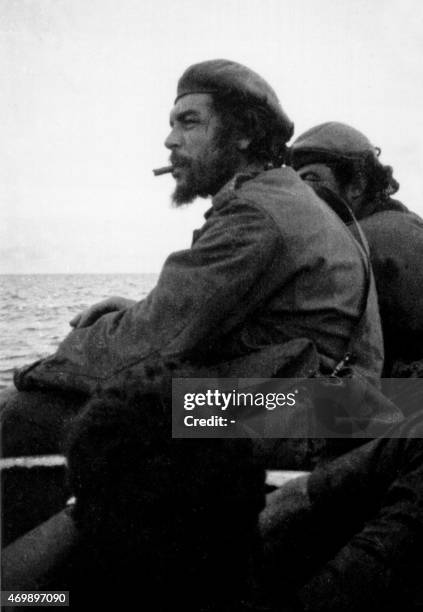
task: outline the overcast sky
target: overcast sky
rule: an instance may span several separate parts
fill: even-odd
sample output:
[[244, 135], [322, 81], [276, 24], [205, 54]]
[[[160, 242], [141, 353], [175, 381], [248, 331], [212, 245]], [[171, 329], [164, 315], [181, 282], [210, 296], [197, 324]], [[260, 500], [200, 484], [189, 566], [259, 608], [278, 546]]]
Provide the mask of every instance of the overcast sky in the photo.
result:
[[296, 135], [315, 124], [330, 120], [347, 122], [364, 131], [374, 143], [382, 148], [382, 162], [392, 164], [401, 186], [398, 196], [412, 209], [423, 215], [423, 6], [422, 0], [196, 0], [0, 0], [0, 124], [1, 128], [0, 149], [0, 273], [67, 272], [158, 272], [165, 258], [171, 251], [189, 246], [193, 228], [200, 226], [208, 203], [202, 200], [180, 210], [171, 209], [169, 197], [174, 185], [170, 175], [154, 178], [151, 169], [167, 163], [167, 151], [162, 144], [168, 132], [168, 117], [175, 95], [176, 81], [189, 64], [219, 56], [244, 63], [264, 76], [278, 93], [283, 106], [296, 124]]

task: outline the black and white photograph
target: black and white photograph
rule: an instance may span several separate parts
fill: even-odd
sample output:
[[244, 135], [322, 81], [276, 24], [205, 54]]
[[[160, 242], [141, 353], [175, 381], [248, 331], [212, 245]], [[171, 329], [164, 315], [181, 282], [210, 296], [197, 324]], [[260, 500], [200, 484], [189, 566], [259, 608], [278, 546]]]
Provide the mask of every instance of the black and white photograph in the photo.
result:
[[7, 611], [25, 606], [88, 609], [206, 612], [423, 612], [423, 4], [418, 0], [221, 0], [0, 0], [0, 331], [1, 609]]

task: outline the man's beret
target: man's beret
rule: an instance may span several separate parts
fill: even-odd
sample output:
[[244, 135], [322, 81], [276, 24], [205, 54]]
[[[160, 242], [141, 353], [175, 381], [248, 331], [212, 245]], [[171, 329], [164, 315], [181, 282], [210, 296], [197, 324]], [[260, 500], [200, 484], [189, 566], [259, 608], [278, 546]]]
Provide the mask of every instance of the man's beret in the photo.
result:
[[229, 93], [238, 94], [245, 102], [250, 101], [263, 105], [272, 113], [287, 141], [293, 134], [294, 125], [282, 108], [276, 94], [269, 84], [259, 75], [250, 69], [238, 63], [223, 59], [216, 59], [195, 64], [187, 68], [178, 81], [176, 103], [178, 99], [185, 95], [199, 93]]
[[352, 127], [338, 122], [328, 122], [314, 127], [299, 136], [294, 142], [290, 148], [290, 155], [291, 163], [295, 169], [309, 163], [321, 163], [335, 161], [338, 159], [349, 160], [358, 160], [362, 159], [370, 153], [377, 157], [380, 153], [380, 149], [374, 146], [364, 134]]

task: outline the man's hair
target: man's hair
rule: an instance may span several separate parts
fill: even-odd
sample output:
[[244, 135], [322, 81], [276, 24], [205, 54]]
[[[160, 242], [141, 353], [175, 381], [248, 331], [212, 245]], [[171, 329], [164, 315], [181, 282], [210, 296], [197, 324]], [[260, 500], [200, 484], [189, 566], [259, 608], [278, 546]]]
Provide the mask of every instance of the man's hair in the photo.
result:
[[241, 135], [252, 139], [247, 151], [247, 158], [249, 162], [260, 161], [274, 167], [280, 167], [285, 161], [287, 148], [286, 143], [291, 138], [293, 129], [287, 134], [286, 126], [282, 126], [274, 114], [265, 104], [261, 104], [255, 100], [236, 91], [212, 93], [213, 103], [213, 108], [220, 117], [222, 122], [221, 136], [222, 140], [232, 136]]
[[399, 184], [393, 176], [393, 167], [381, 164], [374, 154], [370, 152], [360, 158], [350, 159], [340, 157], [335, 160], [326, 162], [332, 168], [340, 187], [344, 188], [360, 177], [365, 178], [366, 186], [364, 196], [370, 201], [378, 201], [382, 203], [386, 201], [389, 197], [397, 192], [399, 188]]
[[70, 486], [77, 500], [74, 512], [74, 519], [92, 548], [100, 549], [101, 568], [99, 580], [106, 581], [110, 576], [115, 590], [120, 587], [129, 594], [142, 589], [143, 602], [155, 597], [155, 610], [175, 609], [177, 602], [187, 610], [198, 610], [227, 598], [239, 601], [242, 595], [246, 596], [252, 581], [251, 570], [254, 549], [258, 546], [258, 515], [264, 504], [264, 470], [255, 457], [250, 440], [196, 439], [172, 439], [170, 403], [157, 394], [122, 391], [91, 400], [73, 424], [69, 439], [68, 460]]

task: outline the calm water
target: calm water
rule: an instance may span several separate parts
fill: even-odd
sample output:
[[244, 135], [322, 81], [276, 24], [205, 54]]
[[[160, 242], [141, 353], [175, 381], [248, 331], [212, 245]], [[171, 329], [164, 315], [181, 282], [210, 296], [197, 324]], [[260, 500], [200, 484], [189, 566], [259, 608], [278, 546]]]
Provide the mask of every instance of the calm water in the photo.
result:
[[157, 280], [157, 274], [118, 274], [114, 275], [98, 274], [89, 275], [69, 274], [57, 274], [53, 275], [0, 275], [0, 332], [1, 342], [0, 365], [0, 389], [10, 385], [14, 368], [18, 367], [54, 352], [59, 343], [70, 330], [69, 321], [77, 313], [100, 300], [114, 295], [118, 295], [138, 300], [146, 296]]

